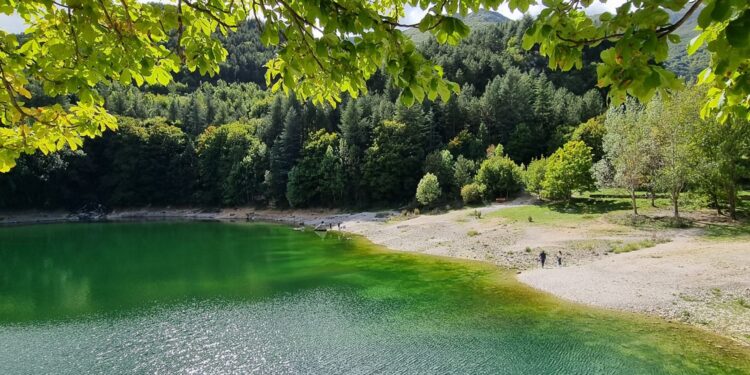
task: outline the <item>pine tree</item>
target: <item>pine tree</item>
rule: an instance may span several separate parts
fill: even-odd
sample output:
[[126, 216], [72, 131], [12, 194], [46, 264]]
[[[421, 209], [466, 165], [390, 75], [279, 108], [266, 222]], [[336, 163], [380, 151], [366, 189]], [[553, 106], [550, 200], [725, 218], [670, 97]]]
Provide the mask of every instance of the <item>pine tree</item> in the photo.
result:
[[168, 116], [167, 116], [170, 122], [175, 123], [181, 118], [179, 99], [178, 97], [172, 97], [169, 104], [168, 111]]
[[269, 195], [279, 204], [285, 204], [286, 187], [288, 180], [288, 175], [299, 156], [302, 141], [301, 132], [301, 118], [296, 108], [292, 107], [289, 110], [284, 119], [284, 126], [283, 130], [274, 143], [271, 152], [270, 170], [271, 174], [270, 178]]
[[202, 93], [197, 92], [190, 96], [190, 100], [188, 106], [182, 114], [182, 121], [184, 129], [190, 134], [197, 135], [201, 133], [207, 126], [206, 119], [206, 112], [205, 99]]
[[281, 133], [284, 127], [284, 121], [288, 106], [281, 95], [277, 95], [271, 105], [268, 117], [268, 123], [264, 130], [262, 131], [261, 138], [269, 147], [272, 147], [277, 138]]

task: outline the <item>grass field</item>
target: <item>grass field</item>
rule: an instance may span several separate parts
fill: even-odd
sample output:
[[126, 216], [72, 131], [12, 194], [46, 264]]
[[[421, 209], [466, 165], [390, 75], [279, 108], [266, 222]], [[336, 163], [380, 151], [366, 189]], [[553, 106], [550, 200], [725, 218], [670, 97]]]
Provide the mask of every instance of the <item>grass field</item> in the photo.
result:
[[541, 205], [521, 206], [502, 209], [490, 213], [485, 216], [489, 218], [498, 217], [507, 219], [518, 222], [528, 222], [531, 217], [531, 222], [541, 224], [578, 223], [598, 218], [602, 215], [610, 212], [626, 210], [630, 207], [628, 203], [606, 199], [596, 200], [585, 198], [576, 198], [567, 203], [556, 203]]
[[612, 251], [617, 254], [629, 252], [642, 249], [653, 247], [659, 244], [664, 243], [669, 241], [662, 239], [648, 239], [634, 242], [624, 243], [625, 244], [615, 246]]
[[708, 224], [705, 228], [705, 236], [712, 239], [735, 239], [738, 237], [748, 237], [750, 240], [750, 221], [747, 220], [729, 224]]
[[[637, 203], [640, 216], [633, 220], [631, 202], [627, 191], [623, 189], [603, 189], [596, 192], [591, 192], [575, 195], [569, 203], [550, 203], [546, 204], [505, 208], [487, 214], [485, 218], [502, 218], [517, 222], [530, 222], [540, 224], [578, 224], [607, 215], [615, 223], [631, 226], [656, 229], [663, 228], [688, 227], [692, 225], [690, 221], [684, 220], [677, 222], [671, 221], [667, 212], [671, 212], [671, 200], [662, 196], [654, 200], [654, 206], [649, 198], [638, 198]], [[706, 227], [708, 237], [723, 238], [750, 235], [750, 222], [746, 221], [737, 223], [725, 224], [711, 224]], [[705, 208], [707, 204], [701, 197], [692, 194], [684, 193], [680, 200], [680, 211], [686, 213]], [[750, 210], [750, 202], [744, 200], [740, 209], [746, 212]], [[591, 194], [601, 194], [609, 196], [623, 196], [614, 198], [592, 198]], [[639, 196], [644, 196], [645, 192], [639, 192]]]

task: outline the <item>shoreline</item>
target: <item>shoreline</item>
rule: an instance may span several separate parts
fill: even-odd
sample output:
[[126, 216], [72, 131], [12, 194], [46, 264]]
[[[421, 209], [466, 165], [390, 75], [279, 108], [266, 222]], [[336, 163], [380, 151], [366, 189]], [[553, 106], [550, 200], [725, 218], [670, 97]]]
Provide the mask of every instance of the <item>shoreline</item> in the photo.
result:
[[[620, 226], [596, 220], [580, 225], [553, 226], [510, 222], [501, 218], [477, 218], [476, 211], [486, 216], [498, 210], [534, 204], [533, 200], [518, 199], [512, 202], [476, 208], [467, 208], [436, 214], [405, 216], [396, 211], [364, 212], [345, 212], [338, 210], [284, 210], [241, 208], [217, 209], [177, 208], [151, 208], [115, 210], [101, 217], [105, 221], [188, 219], [197, 220], [268, 222], [297, 226], [314, 227], [321, 224], [345, 232], [361, 236], [373, 243], [395, 251], [414, 252], [486, 262], [505, 269], [515, 270], [518, 281], [537, 290], [564, 300], [593, 307], [644, 314], [689, 324], [729, 338], [745, 346], [750, 346], [750, 304], [750, 256], [750, 242], [739, 239], [732, 241], [708, 241], [702, 238], [698, 229], [656, 231], [666, 239], [652, 247], [621, 254], [610, 253], [605, 248], [614, 241], [630, 243], [657, 235], [652, 231]], [[63, 211], [20, 211], [16, 212], [0, 212], [0, 226], [88, 221]], [[536, 258], [540, 248], [547, 252], [549, 263], [554, 263], [554, 254], [563, 251], [564, 266], [538, 268]]]
[[[94, 222], [138, 220], [164, 220], [175, 219], [198, 220], [227, 221], [257, 221], [297, 225], [314, 226], [322, 222], [329, 223], [341, 223], [343, 219], [354, 220], [383, 221], [387, 218], [376, 218], [379, 214], [375, 212], [365, 212], [349, 213], [336, 210], [286, 210], [245, 208], [219, 209], [191, 208], [142, 208], [138, 209], [130, 209], [114, 210], [108, 213], [95, 216], [90, 219], [81, 219], [78, 214], [65, 211], [41, 211], [33, 210], [0, 212], [0, 226], [55, 223]], [[396, 214], [395, 210], [389, 214]]]

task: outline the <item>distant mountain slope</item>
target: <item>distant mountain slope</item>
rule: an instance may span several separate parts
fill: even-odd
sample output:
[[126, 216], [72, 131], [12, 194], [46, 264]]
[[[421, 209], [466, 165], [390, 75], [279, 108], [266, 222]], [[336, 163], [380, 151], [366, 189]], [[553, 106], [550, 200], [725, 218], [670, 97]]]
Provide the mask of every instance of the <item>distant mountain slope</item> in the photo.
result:
[[[668, 69], [685, 78], [693, 78], [709, 64], [709, 56], [704, 47], [692, 56], [688, 56], [686, 49], [688, 42], [698, 34], [697, 28], [697, 20], [700, 10], [695, 12], [676, 30], [675, 34], [681, 37], [681, 42], [678, 44], [670, 44], [669, 57], [665, 64]], [[512, 21], [498, 12], [484, 10], [479, 11], [468, 15], [462, 19], [473, 31], [491, 25], [499, 24]], [[422, 43], [433, 37], [428, 33], [423, 33], [416, 29], [408, 29], [403, 32], [418, 44]], [[686, 11], [687, 8], [679, 12], [674, 12], [670, 17], [672, 22], [679, 20]], [[597, 15], [593, 15], [596, 20]]]
[[[486, 10], [479, 10], [481, 11], [471, 13], [464, 17], [460, 17], [467, 26], [474, 30], [487, 26], [511, 21], [510, 19], [497, 12]], [[424, 42], [431, 38], [431, 34], [421, 32], [417, 29], [408, 29], [403, 32], [412, 39], [417, 44]]]
[[484, 26], [487, 24], [494, 24], [506, 22], [510, 21], [510, 19], [497, 12], [485, 10], [480, 10], [477, 12], [471, 13], [462, 19], [465, 23], [471, 27]]
[[[676, 30], [675, 35], [680, 36], [681, 40], [679, 44], [670, 44], [669, 59], [665, 62], [666, 67], [680, 76], [690, 79], [694, 78], [697, 74], [707, 66], [710, 60], [708, 52], [703, 47], [692, 56], [688, 56], [687, 51], [687, 46], [691, 39], [698, 35], [697, 25], [697, 19], [702, 8], [695, 12]], [[676, 22], [686, 13], [687, 7], [683, 10], [672, 14], [670, 18], [671, 22]]]

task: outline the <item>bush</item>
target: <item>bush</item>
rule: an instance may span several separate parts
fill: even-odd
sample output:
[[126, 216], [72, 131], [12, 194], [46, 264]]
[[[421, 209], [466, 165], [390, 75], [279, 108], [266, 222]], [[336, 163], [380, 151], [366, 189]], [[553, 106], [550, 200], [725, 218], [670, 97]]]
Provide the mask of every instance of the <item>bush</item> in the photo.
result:
[[416, 194], [416, 198], [419, 203], [426, 206], [432, 204], [436, 202], [440, 196], [441, 192], [440, 187], [437, 176], [431, 173], [427, 173], [419, 182], [417, 187]]
[[543, 194], [550, 199], [559, 199], [570, 200], [573, 191], [577, 191], [581, 192], [595, 189], [594, 180], [591, 173], [592, 165], [592, 161], [591, 148], [581, 141], [570, 141], [560, 148], [552, 155], [548, 158], [543, 184]]
[[528, 166], [523, 174], [523, 181], [527, 192], [535, 193], [538, 197], [541, 193], [543, 187], [543, 183], [546, 171], [547, 159], [543, 158], [537, 159], [533, 159]]
[[462, 199], [465, 204], [473, 204], [480, 203], [486, 189], [484, 185], [476, 183], [471, 183], [462, 187], [460, 192]]
[[485, 195], [489, 200], [499, 196], [507, 197], [519, 191], [521, 187], [521, 168], [505, 155], [498, 155], [497, 148], [494, 153], [489, 158], [482, 162], [476, 177], [476, 182], [482, 184], [486, 187], [485, 191]]

